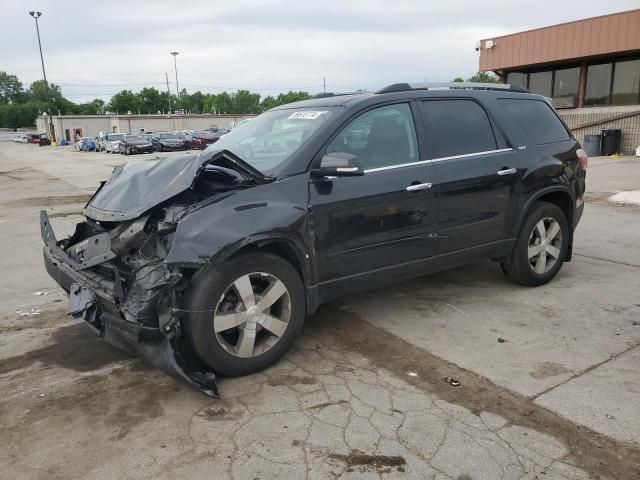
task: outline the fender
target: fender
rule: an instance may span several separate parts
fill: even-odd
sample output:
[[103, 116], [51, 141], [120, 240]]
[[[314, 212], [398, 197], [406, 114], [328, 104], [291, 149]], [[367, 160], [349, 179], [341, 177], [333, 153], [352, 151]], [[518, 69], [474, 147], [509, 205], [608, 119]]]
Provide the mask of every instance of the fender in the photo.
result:
[[517, 237], [526, 218], [527, 214], [533, 203], [543, 196], [550, 193], [559, 192], [564, 194], [570, 199], [570, 216], [567, 220], [569, 225], [569, 235], [570, 235], [566, 261], [571, 260], [572, 251], [573, 233], [574, 227], [573, 223], [575, 215], [576, 203], [575, 197], [570, 188], [565, 185], [553, 185], [540, 189], [532, 194], [521, 209], [516, 225], [515, 236]]
[[313, 279], [309, 258], [307, 196], [307, 179], [305, 174], [288, 178], [277, 182], [256, 186], [232, 195], [193, 211], [179, 221], [166, 259], [166, 263], [178, 266], [199, 268], [204, 265], [219, 263], [243, 248], [252, 245], [262, 246], [277, 241], [283, 242], [295, 252], [296, 257], [302, 267], [305, 283]]

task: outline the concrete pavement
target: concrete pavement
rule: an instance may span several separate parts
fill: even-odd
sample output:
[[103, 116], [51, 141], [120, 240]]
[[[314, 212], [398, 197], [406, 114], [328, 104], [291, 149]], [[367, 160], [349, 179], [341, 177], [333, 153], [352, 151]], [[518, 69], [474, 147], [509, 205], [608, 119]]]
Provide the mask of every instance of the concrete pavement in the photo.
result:
[[[576, 256], [550, 285], [531, 290], [507, 283], [496, 264], [482, 263], [364, 294], [324, 307], [308, 321], [303, 335], [286, 359], [261, 374], [220, 381], [221, 401], [212, 400], [110, 347], [64, 314], [66, 298], [42, 269], [37, 211], [43, 207], [52, 212], [55, 231], [70, 233], [86, 196], [124, 157], [0, 143], [0, 236], [6, 241], [0, 263], [5, 274], [0, 291], [0, 416], [4, 442], [0, 443], [0, 477], [13, 478], [340, 478], [535, 479], [632, 478], [640, 472], [638, 371], [640, 264], [637, 208], [610, 206], [601, 193], [615, 191], [615, 177], [638, 171], [637, 160], [624, 159], [631, 167], [603, 165], [588, 172], [595, 205], [588, 204], [576, 238]], [[455, 388], [442, 380], [450, 374], [463, 383]]]

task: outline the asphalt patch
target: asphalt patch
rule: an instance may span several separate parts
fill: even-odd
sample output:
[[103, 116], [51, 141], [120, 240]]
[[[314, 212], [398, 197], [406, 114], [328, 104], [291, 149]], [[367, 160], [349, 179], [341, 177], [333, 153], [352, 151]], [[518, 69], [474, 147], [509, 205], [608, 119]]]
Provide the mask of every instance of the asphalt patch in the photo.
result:
[[285, 386], [298, 385], [302, 384], [306, 385], [317, 384], [317, 379], [313, 377], [309, 376], [278, 375], [277, 375], [268, 377], [267, 384], [270, 386]]
[[396, 467], [401, 470], [406, 463], [406, 460], [401, 456], [373, 455], [365, 454], [357, 450], [352, 450], [348, 455], [340, 454], [330, 454], [329, 458], [341, 461], [345, 463], [347, 467], [370, 467], [379, 471], [389, 467]]

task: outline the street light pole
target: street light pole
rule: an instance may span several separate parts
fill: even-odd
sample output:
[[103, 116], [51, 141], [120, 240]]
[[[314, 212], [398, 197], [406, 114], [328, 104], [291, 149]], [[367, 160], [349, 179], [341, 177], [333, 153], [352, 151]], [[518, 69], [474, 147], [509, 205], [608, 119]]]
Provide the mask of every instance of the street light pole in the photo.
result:
[[179, 99], [180, 94], [179, 93], [178, 76], [177, 67], [177, 62], [176, 58], [179, 53], [180, 52], [175, 51], [174, 52], [170, 52], [174, 59], [175, 76], [176, 80], [176, 91], [178, 99]]
[[40, 37], [38, 20], [42, 13], [38, 11], [30, 11], [29, 14], [34, 18], [36, 26], [37, 36], [42, 67], [44, 80], [45, 84], [45, 92], [47, 99], [47, 108], [49, 111], [50, 129], [51, 137], [51, 141], [54, 142], [56, 141], [55, 132], [52, 117], [50, 106], [49, 89], [48, 85], [43, 57]]

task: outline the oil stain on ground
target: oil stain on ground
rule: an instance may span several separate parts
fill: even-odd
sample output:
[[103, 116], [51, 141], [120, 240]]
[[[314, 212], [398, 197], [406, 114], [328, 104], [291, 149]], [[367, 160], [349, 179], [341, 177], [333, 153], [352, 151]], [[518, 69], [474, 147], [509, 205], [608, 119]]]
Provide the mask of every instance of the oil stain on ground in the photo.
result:
[[8, 205], [17, 207], [34, 206], [51, 207], [49, 206], [59, 205], [79, 203], [86, 204], [93, 194], [84, 194], [82, 195], [56, 196], [40, 197], [31, 197], [13, 201], [6, 204]]
[[3, 359], [0, 363], [0, 374], [8, 373], [18, 369], [26, 368], [37, 362], [41, 364], [45, 369], [53, 365], [80, 372], [86, 372], [98, 369], [112, 363], [131, 358], [129, 355], [113, 347], [97, 336], [83, 324], [76, 324], [60, 328], [53, 332], [51, 336], [52, 343], [43, 347], [30, 351], [20, 355]]
[[537, 364], [536, 365], [536, 369], [528, 374], [535, 379], [543, 379], [548, 378], [559, 375], [565, 374], [569, 374], [574, 373], [563, 365], [557, 363], [551, 362], [542, 362]]

